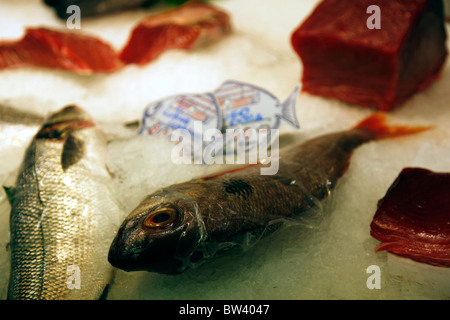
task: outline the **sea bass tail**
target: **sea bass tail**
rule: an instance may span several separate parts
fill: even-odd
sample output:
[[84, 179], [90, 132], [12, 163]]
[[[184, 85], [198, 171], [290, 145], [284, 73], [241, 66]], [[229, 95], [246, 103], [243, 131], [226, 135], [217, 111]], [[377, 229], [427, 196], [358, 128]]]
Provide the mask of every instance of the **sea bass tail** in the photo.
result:
[[416, 126], [412, 127], [406, 126], [398, 126], [388, 125], [386, 119], [385, 113], [381, 112], [377, 112], [370, 116], [365, 119], [355, 126], [354, 129], [361, 129], [369, 131], [374, 134], [373, 140], [386, 139], [401, 136], [413, 134], [428, 130], [433, 127], [421, 126]]

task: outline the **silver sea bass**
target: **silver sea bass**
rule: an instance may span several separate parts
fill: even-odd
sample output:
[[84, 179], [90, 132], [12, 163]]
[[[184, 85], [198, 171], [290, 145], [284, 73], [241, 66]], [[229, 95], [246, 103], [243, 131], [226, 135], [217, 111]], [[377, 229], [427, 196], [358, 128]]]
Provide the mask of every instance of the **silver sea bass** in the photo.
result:
[[121, 207], [112, 189], [112, 179], [105, 165], [106, 143], [103, 135], [86, 112], [75, 106], [69, 106], [50, 116], [32, 140], [26, 152], [17, 180], [15, 188], [7, 190], [11, 203], [10, 229], [11, 233], [11, 269], [8, 293], [8, 299], [37, 299], [42, 300], [65, 299], [102, 299], [112, 278], [114, 269], [107, 261], [108, 248], [114, 236], [121, 217]]

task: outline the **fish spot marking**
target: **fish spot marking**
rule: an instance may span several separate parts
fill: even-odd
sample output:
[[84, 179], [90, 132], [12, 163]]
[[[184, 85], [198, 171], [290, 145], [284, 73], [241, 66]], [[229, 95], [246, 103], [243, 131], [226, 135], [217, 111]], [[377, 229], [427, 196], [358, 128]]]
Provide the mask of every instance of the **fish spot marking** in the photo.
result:
[[234, 179], [230, 179], [230, 180], [223, 182], [223, 184], [227, 193], [239, 196], [244, 198], [245, 199], [253, 193], [253, 187], [244, 181], [242, 180]]

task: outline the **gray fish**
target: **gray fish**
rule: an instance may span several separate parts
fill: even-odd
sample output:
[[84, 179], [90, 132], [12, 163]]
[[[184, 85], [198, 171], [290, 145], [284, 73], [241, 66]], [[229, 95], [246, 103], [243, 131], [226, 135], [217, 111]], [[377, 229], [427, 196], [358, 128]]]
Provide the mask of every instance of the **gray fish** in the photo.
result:
[[324, 135], [280, 151], [279, 170], [275, 175], [260, 175], [261, 164], [171, 186], [162, 189], [146, 197], [126, 218], [111, 246], [109, 253], [109, 261], [116, 267], [128, 271], [145, 270], [169, 274], [177, 273], [196, 266], [220, 252], [236, 245], [248, 247], [254, 244], [261, 238], [277, 229], [287, 219], [295, 219], [314, 212], [321, 200], [328, 198], [339, 179], [346, 171], [353, 151], [362, 144], [374, 140], [414, 133], [426, 128], [391, 127], [386, 125], [382, 114], [375, 114], [362, 122], [353, 129]]
[[11, 269], [8, 293], [8, 299], [25, 299], [42, 300], [65, 299], [100, 299], [112, 278], [114, 269], [107, 261], [108, 248], [120, 222], [121, 208], [115, 196], [110, 175], [105, 165], [106, 140], [89, 115], [77, 106], [69, 106], [51, 115], [33, 139], [26, 152], [17, 180], [15, 188], [7, 190], [11, 204], [10, 230], [11, 236]]

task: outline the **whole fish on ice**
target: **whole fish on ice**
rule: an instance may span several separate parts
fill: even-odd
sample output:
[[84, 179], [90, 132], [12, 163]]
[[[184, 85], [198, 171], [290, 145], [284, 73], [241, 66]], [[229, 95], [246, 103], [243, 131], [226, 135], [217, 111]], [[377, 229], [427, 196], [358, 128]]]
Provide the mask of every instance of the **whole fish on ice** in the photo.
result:
[[280, 151], [279, 170], [275, 175], [260, 175], [261, 164], [251, 166], [242, 170], [238, 170], [174, 185], [160, 190], [146, 197], [129, 215], [122, 224], [110, 248], [109, 257], [111, 264], [126, 271], [145, 270], [171, 274], [181, 272], [190, 267], [195, 267], [206, 259], [210, 258], [220, 251], [235, 245], [249, 246], [278, 227], [285, 219], [301, 217], [317, 208], [319, 201], [328, 197], [341, 176], [346, 172], [353, 150], [368, 141], [419, 132], [426, 128], [387, 127], [381, 114], [375, 114], [362, 122], [353, 129], [324, 135]]
[[35, 299], [42, 300], [65, 299], [97, 299], [101, 297], [111, 280], [114, 268], [107, 261], [108, 248], [120, 220], [121, 209], [113, 191], [110, 174], [105, 165], [104, 157], [106, 149], [106, 141], [101, 130], [97, 127], [89, 115], [77, 106], [69, 106], [51, 115], [33, 139], [27, 150], [14, 188], [7, 190], [11, 203], [10, 231], [11, 235], [11, 269], [8, 293], [8, 299]]

